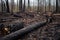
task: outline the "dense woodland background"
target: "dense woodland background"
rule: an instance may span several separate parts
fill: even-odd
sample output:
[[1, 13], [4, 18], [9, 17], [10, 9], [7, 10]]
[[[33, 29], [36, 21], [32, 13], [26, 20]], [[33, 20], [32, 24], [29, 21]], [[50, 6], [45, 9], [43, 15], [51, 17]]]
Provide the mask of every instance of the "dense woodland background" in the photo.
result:
[[60, 3], [60, 0], [0, 0], [0, 12], [12, 12], [10, 13], [17, 12], [24, 12], [22, 11], [27, 12], [25, 11], [30, 12], [39, 12], [52, 11], [53, 12], [54, 11], [58, 11], [60, 6], [59, 1]]

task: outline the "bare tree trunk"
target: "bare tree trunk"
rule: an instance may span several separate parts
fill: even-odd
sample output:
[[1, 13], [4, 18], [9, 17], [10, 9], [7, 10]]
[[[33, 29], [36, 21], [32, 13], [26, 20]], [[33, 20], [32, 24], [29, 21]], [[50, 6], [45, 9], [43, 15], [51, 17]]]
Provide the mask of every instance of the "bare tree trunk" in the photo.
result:
[[45, 11], [45, 1], [47, 0], [43, 0], [44, 8], [44, 13]]
[[30, 0], [28, 0], [28, 8], [30, 8]]
[[56, 0], [56, 12], [58, 12], [58, 0]]
[[11, 0], [11, 14], [13, 14], [13, 12], [14, 0]]
[[18, 8], [19, 5], [18, 4], [18, 0], [17, 1], [17, 13], [18, 11], [19, 6]]
[[39, 12], [39, 0], [38, 1], [38, 7], [37, 11]]
[[24, 13], [25, 9], [25, 0], [24, 0], [23, 11]]
[[34, 12], [34, 0], [33, 1], [33, 8], [32, 6]]
[[40, 10], [41, 14], [42, 12], [42, 0], [39, 0]]
[[46, 12], [46, 0], [45, 2], [45, 14]]
[[19, 0], [19, 10], [21, 13], [22, 9], [22, 0]]
[[6, 6], [4, 1], [2, 0], [1, 1], [1, 5], [2, 13], [5, 12], [6, 12]]
[[9, 13], [10, 12], [9, 9], [9, 5], [8, 0], [6, 0], [7, 12]]
[[51, 4], [51, 0], [49, 0], [49, 12], [50, 10]]
[[[1, 3], [0, 4], [0, 13], [1, 11]], [[1, 2], [1, 0], [0, 1]]]
[[60, 0], [58, 0], [58, 10], [60, 13]]
[[3, 14], [3, 1], [1, 0], [1, 11]]

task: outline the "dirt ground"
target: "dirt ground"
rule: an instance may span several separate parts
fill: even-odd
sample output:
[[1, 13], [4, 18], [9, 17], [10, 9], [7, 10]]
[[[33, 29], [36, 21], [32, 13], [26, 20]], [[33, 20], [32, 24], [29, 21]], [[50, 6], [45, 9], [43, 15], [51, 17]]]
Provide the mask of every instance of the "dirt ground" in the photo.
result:
[[[57, 33], [56, 28], [55, 26], [58, 24], [60, 24], [59, 22], [60, 22], [59, 20], [59, 16], [56, 16], [56, 18], [55, 21], [53, 21], [52, 23], [50, 23], [43, 27], [39, 28], [38, 30], [34, 31], [34, 32], [30, 33], [24, 37], [18, 40], [54, 40], [56, 38], [53, 36], [58, 35], [54, 33]], [[36, 22], [46, 21], [45, 16], [42, 15], [41, 13], [34, 13], [33, 11], [32, 13], [17, 13], [17, 14], [16, 13], [12, 15], [7, 16], [6, 15], [4, 16], [3, 15], [0, 17], [0, 19], [2, 18], [6, 18], [7, 21], [1, 22], [1, 20], [0, 21], [1, 23], [5, 24], [5, 25], [8, 25], [9, 23], [12, 23], [14, 21], [15, 22], [16, 21], [16, 22], [21, 22], [21, 21], [24, 22], [25, 25], [24, 25], [25, 28], [26, 26], [36, 23]], [[15, 15], [18, 15], [18, 16], [15, 16]], [[57, 22], [57, 21], [59, 21]], [[60, 28], [60, 27], [59, 27]], [[60, 30], [59, 30], [60, 31]], [[59, 33], [60, 33], [60, 32]]]

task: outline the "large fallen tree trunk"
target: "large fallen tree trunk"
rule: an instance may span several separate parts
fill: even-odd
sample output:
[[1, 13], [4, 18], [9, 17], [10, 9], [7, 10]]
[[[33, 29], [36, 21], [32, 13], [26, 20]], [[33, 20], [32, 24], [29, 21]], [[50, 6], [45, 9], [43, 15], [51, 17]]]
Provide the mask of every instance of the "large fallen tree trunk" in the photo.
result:
[[38, 22], [40, 23], [33, 24], [24, 28], [17, 31], [6, 36], [0, 39], [3, 40], [16, 40], [23, 36], [23, 35], [35, 30], [38, 28], [42, 27], [42, 26], [46, 25], [46, 22]]
[[0, 23], [0, 33], [3, 35], [7, 35], [11, 33], [21, 29], [24, 28], [24, 22], [14, 22], [16, 21], [9, 23], [10, 24], [6, 23], [8, 24], [6, 25], [2, 23]]
[[8, 27], [10, 27], [10, 32], [14, 32], [23, 28], [24, 28], [24, 23], [22, 22], [17, 23], [19, 22], [17, 22], [15, 23], [9, 24]]

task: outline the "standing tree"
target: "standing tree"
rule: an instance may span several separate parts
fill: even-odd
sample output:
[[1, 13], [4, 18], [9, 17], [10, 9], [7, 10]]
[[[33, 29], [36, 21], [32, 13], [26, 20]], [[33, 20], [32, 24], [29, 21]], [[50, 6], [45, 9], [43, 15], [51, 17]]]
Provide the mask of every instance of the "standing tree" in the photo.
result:
[[43, 0], [44, 8], [44, 12], [46, 12], [46, 0]]
[[51, 0], [49, 0], [49, 12], [50, 10], [51, 4]]
[[38, 7], [37, 11], [39, 12], [39, 0], [38, 1]]
[[13, 10], [14, 4], [14, 0], [11, 0], [11, 12], [13, 15]]
[[19, 9], [18, 5], [19, 7], [18, 2], [20, 0], [17, 0], [17, 13], [18, 11], [18, 7]]
[[1, 0], [1, 11], [3, 14], [3, 1]]
[[21, 13], [22, 9], [22, 0], [19, 0], [19, 10]]
[[58, 9], [60, 13], [60, 0], [57, 1], [59, 1], [58, 6], [59, 6]]
[[25, 0], [24, 0], [23, 11], [25, 11]]
[[39, 9], [42, 14], [43, 8], [43, 0], [39, 0], [40, 9]]
[[2, 0], [1, 1], [1, 7], [2, 13], [5, 12], [6, 12], [6, 6], [4, 1]]
[[8, 0], [6, 0], [6, 2], [7, 12], [11, 12], [9, 10], [9, 5]]
[[56, 12], [58, 12], [58, 0], [56, 0]]
[[28, 8], [30, 8], [30, 0], [28, 0]]

